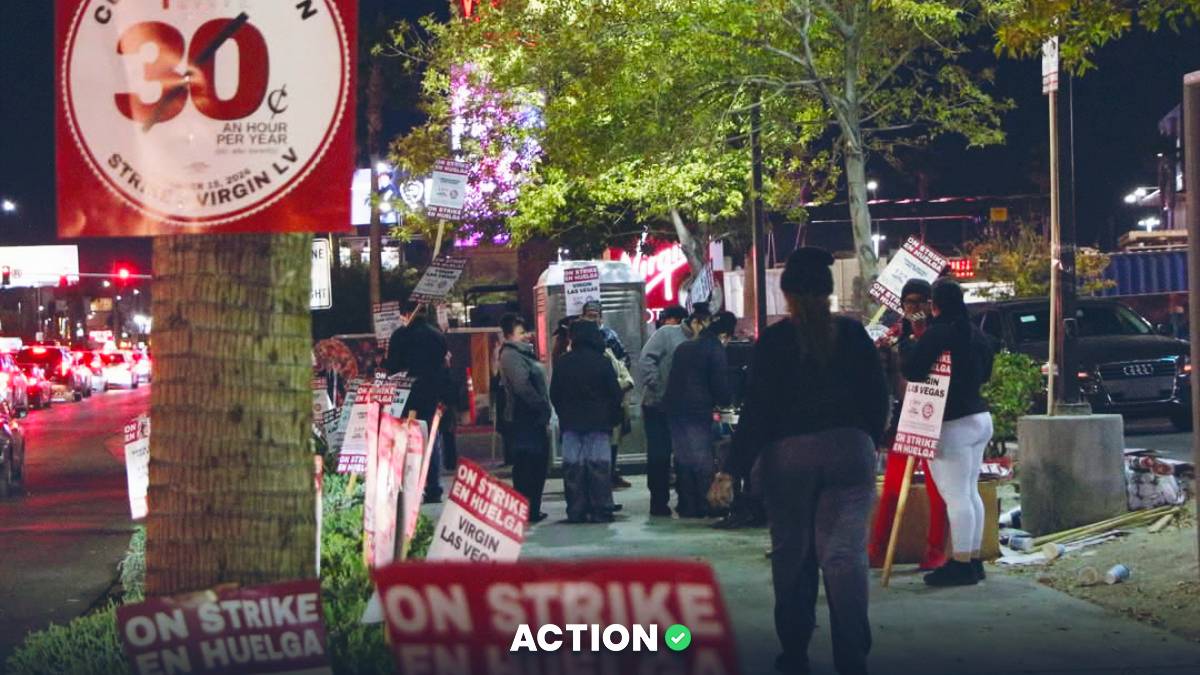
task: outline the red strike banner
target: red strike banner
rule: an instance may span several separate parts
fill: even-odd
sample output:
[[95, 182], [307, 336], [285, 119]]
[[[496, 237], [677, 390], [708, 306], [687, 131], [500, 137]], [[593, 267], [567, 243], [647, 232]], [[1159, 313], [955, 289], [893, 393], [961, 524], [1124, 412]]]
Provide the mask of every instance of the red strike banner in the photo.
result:
[[168, 597], [152, 598], [140, 603], [117, 608], [117, 624], [123, 648], [135, 675], [159, 675], [163, 673], [330, 673], [320, 596], [319, 582], [315, 579], [228, 590], [205, 591]]
[[[656, 673], [725, 675], [739, 672], [733, 634], [717, 583], [709, 565], [688, 561], [612, 559], [582, 562], [468, 563], [402, 563], [372, 571], [382, 602], [398, 673], [498, 675], [524, 673]], [[667, 646], [669, 627], [683, 625], [691, 631], [686, 646], [675, 633], [675, 649]], [[652, 646], [647, 640], [627, 639], [623, 648], [613, 649], [621, 634], [655, 638]], [[542, 639], [559, 644], [543, 649], [531, 646]], [[527, 637], [517, 646], [519, 635]]]
[[357, 45], [357, 0], [240, 0], [236, 3], [175, 0], [58, 0], [56, 5], [57, 159], [59, 236], [63, 237], [136, 236], [199, 233], [336, 231], [349, 230], [355, 123], [354, 86]]

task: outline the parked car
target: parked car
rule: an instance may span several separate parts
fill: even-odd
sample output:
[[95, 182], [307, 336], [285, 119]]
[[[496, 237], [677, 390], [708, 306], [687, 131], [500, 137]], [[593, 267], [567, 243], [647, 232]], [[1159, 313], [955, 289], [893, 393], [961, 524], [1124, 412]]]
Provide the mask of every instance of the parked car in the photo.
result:
[[16, 416], [23, 417], [30, 409], [29, 379], [16, 363], [11, 354], [7, 353], [0, 353], [0, 401], [7, 402]]
[[91, 376], [91, 390], [94, 392], [104, 392], [107, 388], [107, 379], [104, 365], [102, 357], [99, 351], [91, 350], [82, 350], [73, 352], [76, 362], [79, 366], [87, 369]]
[[137, 389], [140, 384], [140, 379], [134, 369], [134, 364], [132, 359], [127, 353], [119, 351], [105, 353], [101, 355], [104, 365], [104, 370], [108, 388], [118, 388]]
[[52, 405], [53, 393], [53, 385], [46, 376], [44, 368], [35, 363], [22, 363], [17, 361], [18, 368], [25, 374], [27, 381], [27, 390], [29, 397], [30, 409], [37, 409], [48, 408]]
[[134, 371], [138, 376], [140, 382], [147, 383], [151, 382], [152, 372], [152, 361], [149, 354], [145, 352], [132, 351], [130, 355], [134, 363]]
[[[1124, 304], [1108, 299], [1080, 299], [1076, 311], [1078, 370], [1075, 374], [1082, 392], [1096, 413], [1119, 413], [1127, 417], [1166, 417], [1181, 431], [1191, 430], [1191, 373], [1190, 350], [1187, 342], [1162, 335], [1144, 318]], [[1049, 300], [1026, 300], [977, 305], [971, 311], [982, 330], [1010, 351], [1024, 353], [1041, 363], [1048, 360]]]
[[6, 498], [15, 492], [23, 481], [24, 476], [25, 440], [23, 432], [16, 420], [12, 410], [7, 402], [0, 402], [0, 498]]
[[16, 359], [20, 365], [32, 364], [41, 367], [45, 377], [52, 384], [55, 396], [60, 392], [65, 399], [80, 401], [85, 395], [85, 390], [90, 396], [90, 384], [82, 369], [77, 367], [69, 351], [63, 347], [38, 345], [25, 347], [18, 353]]

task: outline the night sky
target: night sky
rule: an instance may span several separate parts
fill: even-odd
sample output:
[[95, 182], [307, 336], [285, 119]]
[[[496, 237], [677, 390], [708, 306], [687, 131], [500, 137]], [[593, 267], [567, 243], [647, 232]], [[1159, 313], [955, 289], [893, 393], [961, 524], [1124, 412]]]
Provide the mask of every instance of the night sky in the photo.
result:
[[[1179, 102], [1182, 74], [1200, 68], [1200, 31], [1192, 29], [1181, 35], [1135, 33], [1101, 51], [1097, 69], [1075, 84], [1076, 157], [1080, 241], [1087, 243], [1103, 236], [1107, 226], [1115, 235], [1129, 229], [1139, 216], [1130, 213], [1120, 199], [1135, 186], [1156, 184], [1155, 155], [1159, 148], [1157, 121]], [[0, 30], [0, 196], [19, 203], [16, 216], [0, 214], [0, 244], [52, 243], [56, 240], [53, 135], [53, 3], [49, 0], [24, 1], [5, 0]], [[1029, 193], [1038, 191], [1038, 176], [1047, 166], [1047, 115], [1037, 63], [1004, 61], [997, 64], [997, 93], [1015, 99], [1018, 107], [1004, 119], [1009, 142], [1003, 147], [967, 151], [957, 139], [945, 139], [916, 159], [931, 176], [931, 196]], [[89, 240], [81, 243], [82, 271], [108, 271], [117, 259], [149, 269], [149, 242], [144, 240]], [[432, 12], [448, 15], [447, 0], [361, 0], [360, 24], [371, 25], [381, 13], [387, 18], [415, 17]], [[410, 105], [412, 87], [400, 82], [393, 93], [386, 121], [389, 135], [401, 132], [418, 120]], [[907, 167], [898, 171], [877, 163], [873, 170], [881, 179], [880, 198], [910, 197], [916, 190]]]

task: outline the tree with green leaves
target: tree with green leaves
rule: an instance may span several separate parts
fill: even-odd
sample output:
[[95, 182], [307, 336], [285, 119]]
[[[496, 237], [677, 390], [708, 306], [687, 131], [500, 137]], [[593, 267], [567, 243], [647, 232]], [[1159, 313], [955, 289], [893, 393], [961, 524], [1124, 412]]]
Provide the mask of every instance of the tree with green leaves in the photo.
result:
[[[967, 245], [967, 254], [977, 262], [979, 277], [996, 285], [991, 289], [983, 294], [992, 299], [1048, 297], [1050, 288], [1050, 241], [1038, 228], [1026, 223], [1018, 223], [1015, 229], [996, 233]], [[1114, 286], [1114, 282], [1104, 278], [1103, 274], [1111, 260], [1109, 256], [1093, 249], [1084, 248], [1077, 252], [1076, 270], [1079, 295], [1092, 295]]]

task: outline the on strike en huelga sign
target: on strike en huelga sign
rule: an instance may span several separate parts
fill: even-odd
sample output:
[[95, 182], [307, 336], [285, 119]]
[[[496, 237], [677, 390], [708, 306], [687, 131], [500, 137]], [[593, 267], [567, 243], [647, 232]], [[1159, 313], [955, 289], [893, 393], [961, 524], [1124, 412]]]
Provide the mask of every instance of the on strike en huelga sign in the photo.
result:
[[329, 239], [319, 238], [313, 240], [312, 244], [311, 265], [312, 263], [311, 276], [310, 310], [323, 310], [332, 308], [331, 257], [330, 243]]
[[142, 415], [126, 424], [124, 428], [124, 456], [126, 469], [131, 516], [132, 520], [139, 520], [148, 516], [148, 506], [147, 497], [149, 478], [149, 460], [150, 454], [149, 441], [151, 425], [149, 415]]
[[588, 301], [601, 301], [599, 269], [595, 266], [587, 266], [564, 269], [564, 277], [564, 292], [567, 316], [576, 316], [582, 314], [583, 307]]
[[187, 233], [314, 231], [349, 230], [354, 145], [354, 82], [357, 48], [357, 0], [240, 0], [236, 2], [62, 0], [57, 3], [57, 168], [60, 236], [147, 236]]
[[377, 342], [381, 349], [386, 349], [392, 333], [404, 323], [399, 301], [391, 302], [377, 303], [372, 305], [373, 324]]
[[411, 446], [423, 450], [425, 438], [420, 421], [403, 419], [387, 414], [376, 405], [372, 407], [364, 489], [364, 553], [367, 566], [372, 567], [391, 563], [396, 549], [397, 518], [399, 502], [408, 450]]
[[443, 302], [462, 275], [467, 263], [467, 259], [442, 256], [433, 261], [426, 270], [414, 291], [410, 295], [410, 300], [430, 304], [437, 304]]
[[529, 517], [528, 499], [492, 476], [478, 464], [466, 459], [459, 459], [449, 501], [440, 516], [426, 560], [450, 560], [480, 562], [515, 562], [519, 557]]
[[[396, 564], [372, 571], [381, 599], [397, 670], [403, 673], [497, 675], [517, 673], [663, 673], [724, 675], [739, 673], [734, 640], [727, 613], [712, 570], [706, 563], [674, 560], [610, 559], [581, 562], [520, 562], [511, 564], [422, 562]], [[548, 627], [559, 629], [544, 635], [549, 640], [562, 640], [557, 651], [534, 651], [525, 646], [513, 652], [514, 642], [524, 631], [524, 625], [534, 638]], [[679, 652], [666, 648], [665, 630], [678, 623], [691, 631], [690, 646]], [[627, 628], [629, 641], [623, 651], [607, 651], [600, 635], [617, 625]], [[642, 635], [637, 652], [631, 647], [632, 635]]]
[[925, 459], [935, 459], [938, 455], [938, 450], [951, 374], [951, 357], [949, 352], [944, 352], [936, 362], [928, 379], [920, 382], [909, 382], [906, 389], [892, 451], [899, 454], [911, 455]]
[[198, 592], [166, 597], [151, 598], [141, 603], [117, 607], [117, 623], [123, 648], [131, 664], [131, 671], [138, 675], [160, 675], [164, 673], [226, 673], [230, 674], [285, 673], [330, 673], [320, 596], [319, 582], [315, 578], [246, 588]]
[[363, 381], [353, 393], [353, 398], [348, 394], [343, 406], [344, 410], [349, 410], [338, 458], [336, 472], [340, 474], [352, 473], [365, 474], [368, 445], [368, 419], [370, 407], [367, 401], [374, 383]]
[[[342, 405], [337, 410], [337, 414], [332, 426], [327, 431], [327, 445], [331, 449], [341, 450], [352, 418], [353, 406], [359, 388], [365, 385], [365, 381], [361, 378], [354, 378], [346, 386]], [[341, 468], [340, 459], [338, 468]], [[344, 472], [339, 470], [339, 474]]]
[[939, 253], [915, 239], [910, 237], [879, 276], [870, 289], [870, 296], [893, 311], [902, 312], [900, 298], [904, 285], [910, 280], [916, 278], [932, 282], [936, 280], [948, 264], [948, 260]]
[[469, 169], [469, 164], [449, 159], [441, 159], [436, 161], [432, 172], [431, 187], [425, 214], [431, 217], [452, 220], [460, 220], [463, 216], [463, 207], [465, 202]]

